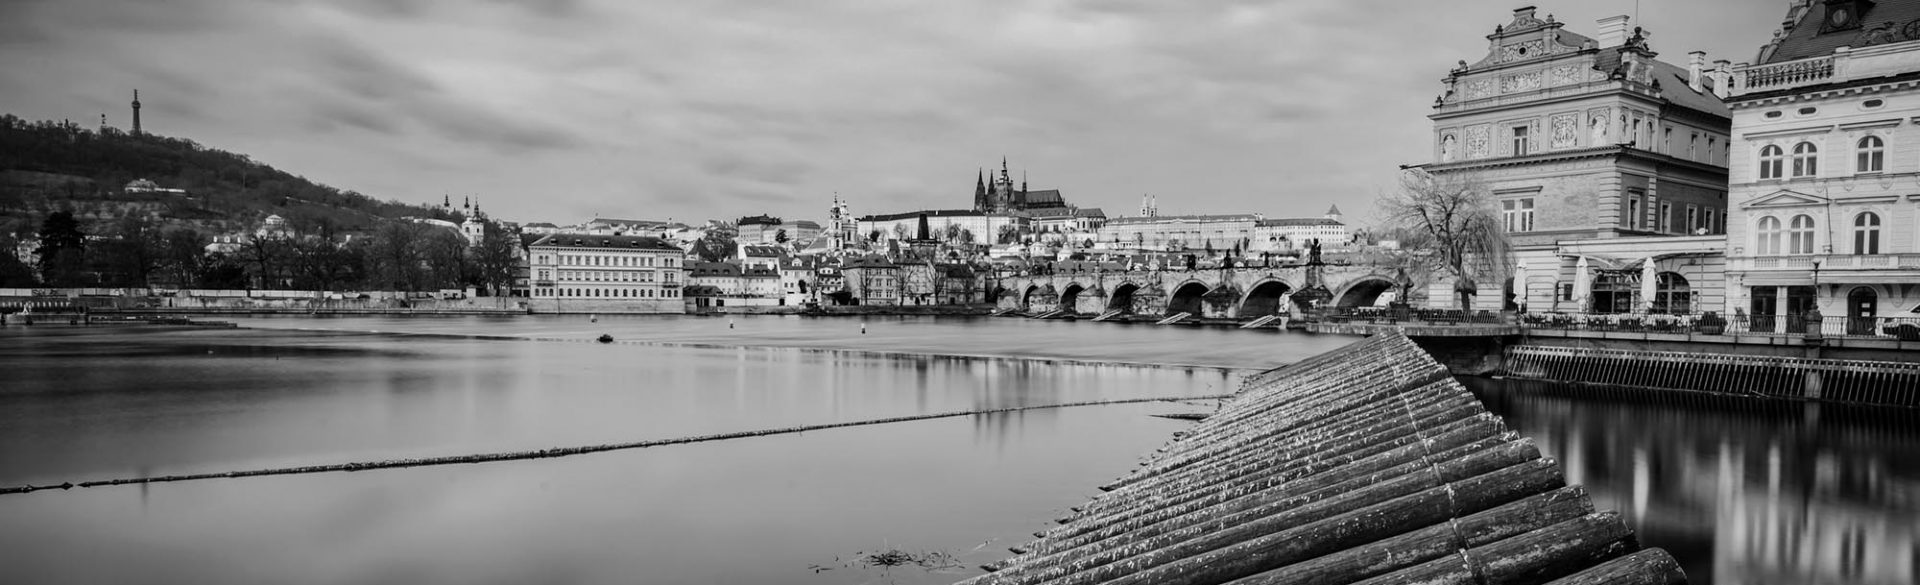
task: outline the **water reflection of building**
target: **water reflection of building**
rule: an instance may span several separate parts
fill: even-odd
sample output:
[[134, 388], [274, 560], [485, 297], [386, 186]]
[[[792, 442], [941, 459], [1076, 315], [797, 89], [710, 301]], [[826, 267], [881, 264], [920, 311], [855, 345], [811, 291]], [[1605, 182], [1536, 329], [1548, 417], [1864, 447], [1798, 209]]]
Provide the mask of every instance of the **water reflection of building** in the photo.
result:
[[1909, 412], [1897, 420], [1859, 420], [1874, 415], [1805, 413], [1792, 403], [1775, 404], [1776, 409], [1728, 412], [1726, 406], [1756, 406], [1751, 400], [1714, 406], [1712, 411], [1569, 398], [1570, 386], [1510, 382], [1485, 395], [1489, 405], [1546, 452], [1562, 460], [1569, 482], [1588, 485], [1600, 507], [1618, 509], [1648, 545], [1669, 549], [1698, 581], [1725, 583], [1830, 583], [1869, 584], [1914, 582], [1920, 542], [1920, 470], [1905, 462], [1920, 460], [1920, 428]]

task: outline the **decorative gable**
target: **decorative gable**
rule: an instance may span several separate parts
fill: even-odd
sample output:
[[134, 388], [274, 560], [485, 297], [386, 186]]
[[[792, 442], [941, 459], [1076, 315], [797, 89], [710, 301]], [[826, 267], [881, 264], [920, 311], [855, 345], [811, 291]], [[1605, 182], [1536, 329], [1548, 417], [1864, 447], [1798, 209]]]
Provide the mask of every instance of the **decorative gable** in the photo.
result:
[[1781, 190], [1773, 193], [1760, 196], [1742, 206], [1747, 209], [1766, 208], [1783, 208], [1813, 206], [1824, 206], [1831, 202], [1829, 198], [1786, 190]]

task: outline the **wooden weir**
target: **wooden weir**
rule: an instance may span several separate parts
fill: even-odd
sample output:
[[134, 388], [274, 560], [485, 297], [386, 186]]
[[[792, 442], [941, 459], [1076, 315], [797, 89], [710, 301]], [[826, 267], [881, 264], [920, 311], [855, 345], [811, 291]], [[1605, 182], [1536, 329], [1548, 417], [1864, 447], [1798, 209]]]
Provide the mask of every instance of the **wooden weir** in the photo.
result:
[[1101, 487], [1103, 492], [1005, 559], [965, 584], [1126, 584], [1555, 583], [1683, 583], [1686, 577], [1672, 557], [1659, 549], [1642, 549], [1615, 512], [1596, 512], [1583, 488], [1566, 485], [1558, 464], [1504, 426], [1439, 364], [1405, 337], [1391, 333], [1247, 378], [1241, 392], [1219, 410], [1167, 445], [1132, 473]]
[[1889, 406], [1920, 407], [1920, 363], [1829, 359], [1573, 347], [1516, 345], [1505, 348], [1503, 375], [1515, 378], [1589, 383], [1642, 388], [1689, 390], [1725, 394]]

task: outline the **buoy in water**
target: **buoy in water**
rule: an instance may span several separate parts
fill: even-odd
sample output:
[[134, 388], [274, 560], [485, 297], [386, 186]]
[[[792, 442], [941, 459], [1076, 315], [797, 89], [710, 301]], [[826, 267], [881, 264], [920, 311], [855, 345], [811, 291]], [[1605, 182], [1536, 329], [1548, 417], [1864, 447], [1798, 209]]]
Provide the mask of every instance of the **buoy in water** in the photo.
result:
[[865, 323], [861, 323], [861, 334], [864, 334], [863, 335], [867, 333], [867, 327]]
[[609, 334], [603, 334], [596, 339], [601, 343], [612, 343], [615, 339]]
[[590, 314], [590, 322], [597, 323], [597, 314]]

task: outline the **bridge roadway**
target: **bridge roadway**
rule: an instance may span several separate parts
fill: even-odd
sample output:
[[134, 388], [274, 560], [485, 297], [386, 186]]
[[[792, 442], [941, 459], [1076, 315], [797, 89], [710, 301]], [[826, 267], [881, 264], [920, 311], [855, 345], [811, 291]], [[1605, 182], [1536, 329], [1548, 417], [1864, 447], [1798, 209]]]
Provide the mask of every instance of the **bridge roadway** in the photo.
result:
[[1282, 314], [1283, 308], [1293, 318], [1301, 315], [1295, 302], [1282, 307], [1282, 298], [1309, 285], [1308, 270], [1319, 270], [1318, 281], [1331, 293], [1334, 306], [1370, 306], [1383, 293], [1396, 287], [1393, 267], [1366, 265], [1328, 265], [1309, 268], [1305, 266], [1182, 270], [1083, 271], [1001, 278], [995, 297], [1000, 308], [1042, 313], [1062, 309], [1081, 315], [1099, 315], [1114, 309], [1137, 315], [1172, 315], [1185, 312], [1199, 317], [1246, 319]]

